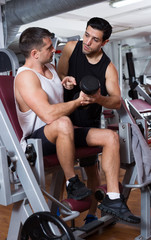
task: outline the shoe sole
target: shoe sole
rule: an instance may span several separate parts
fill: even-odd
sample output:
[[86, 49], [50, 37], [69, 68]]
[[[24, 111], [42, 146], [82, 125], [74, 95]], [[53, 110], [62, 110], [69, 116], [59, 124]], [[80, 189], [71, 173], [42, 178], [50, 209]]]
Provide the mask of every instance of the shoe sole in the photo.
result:
[[113, 210], [112, 210], [108, 208], [105, 207], [107, 206], [102, 205], [97, 207], [105, 213], [107, 213], [114, 216], [115, 217], [121, 220], [125, 221], [129, 223], [138, 224], [141, 222], [139, 221], [137, 221], [131, 220], [127, 218], [125, 218]]

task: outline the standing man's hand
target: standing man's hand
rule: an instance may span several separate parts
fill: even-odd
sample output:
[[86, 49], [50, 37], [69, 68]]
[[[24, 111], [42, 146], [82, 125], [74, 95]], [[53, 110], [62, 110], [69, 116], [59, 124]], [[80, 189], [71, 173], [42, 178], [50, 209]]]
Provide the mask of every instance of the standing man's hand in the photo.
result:
[[65, 76], [67, 77], [64, 77], [62, 81], [62, 85], [63, 85], [65, 89], [70, 90], [72, 90], [76, 84], [76, 81], [74, 77], [70, 76]]

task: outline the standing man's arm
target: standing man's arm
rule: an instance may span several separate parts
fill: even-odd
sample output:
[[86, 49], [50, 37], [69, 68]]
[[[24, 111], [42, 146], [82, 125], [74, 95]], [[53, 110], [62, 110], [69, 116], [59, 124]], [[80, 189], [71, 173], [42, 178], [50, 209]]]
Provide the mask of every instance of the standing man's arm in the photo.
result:
[[74, 49], [77, 42], [78, 41], [71, 41], [67, 43], [63, 49], [62, 54], [59, 60], [57, 71], [58, 71], [58, 74], [61, 79], [61, 80], [68, 75], [69, 64], [69, 60], [72, 53]]
[[112, 62], [111, 62], [108, 67], [106, 73], [106, 88], [109, 96], [106, 100], [106, 105], [109, 105], [109, 108], [114, 109], [119, 109], [121, 105], [121, 93], [119, 83], [118, 73], [117, 70]]
[[106, 87], [108, 95], [106, 96], [101, 95], [101, 89], [98, 90], [96, 94], [92, 95], [91, 96], [91, 103], [96, 103], [106, 108], [113, 109], [119, 109], [121, 105], [121, 96], [119, 84], [118, 78], [118, 74], [116, 69], [113, 63], [111, 62], [108, 66], [106, 72]]
[[121, 94], [120, 90], [118, 77], [118, 73], [113, 63], [112, 62], [108, 65], [106, 73], [106, 87], [108, 94], [109, 95], [105, 97], [101, 95], [100, 102], [98, 103], [107, 108], [114, 109], [119, 109], [121, 105]]

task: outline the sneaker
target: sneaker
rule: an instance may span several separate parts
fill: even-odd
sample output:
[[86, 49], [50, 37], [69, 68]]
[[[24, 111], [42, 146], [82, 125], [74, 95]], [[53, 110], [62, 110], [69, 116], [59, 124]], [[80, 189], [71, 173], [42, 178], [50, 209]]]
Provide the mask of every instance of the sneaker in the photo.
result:
[[75, 177], [71, 178], [68, 180], [69, 182], [68, 186], [66, 186], [67, 194], [69, 199], [71, 198], [76, 200], [80, 200], [85, 198], [92, 194], [92, 191], [86, 187], [84, 183], [80, 181], [78, 176], [76, 175]]
[[98, 219], [95, 215], [89, 214], [88, 214], [84, 220], [85, 222], [85, 224], [87, 224], [93, 221], [98, 220]]
[[136, 224], [140, 223], [140, 218], [136, 216], [133, 215], [129, 209], [125, 202], [124, 197], [125, 196], [121, 195], [121, 198], [113, 200], [109, 199], [108, 195], [107, 194], [102, 202], [98, 207], [98, 208], [104, 212], [112, 215], [120, 219], [130, 223]]

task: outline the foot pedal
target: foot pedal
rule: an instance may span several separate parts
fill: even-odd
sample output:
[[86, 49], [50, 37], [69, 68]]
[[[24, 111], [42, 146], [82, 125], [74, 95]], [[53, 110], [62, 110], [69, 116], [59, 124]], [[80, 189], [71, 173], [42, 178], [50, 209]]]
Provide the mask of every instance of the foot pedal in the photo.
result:
[[[103, 202], [101, 201], [105, 198], [107, 190], [107, 185], [105, 184], [100, 186], [99, 186], [96, 191], [95, 193], [95, 197], [98, 202]], [[119, 181], [119, 188], [121, 194], [123, 190], [123, 187], [121, 183]]]
[[71, 210], [73, 211], [77, 211], [80, 212], [80, 213], [85, 211], [89, 209], [91, 205], [91, 201], [90, 197], [88, 197], [86, 198], [81, 200], [69, 199], [64, 199], [62, 202], [63, 204]]

